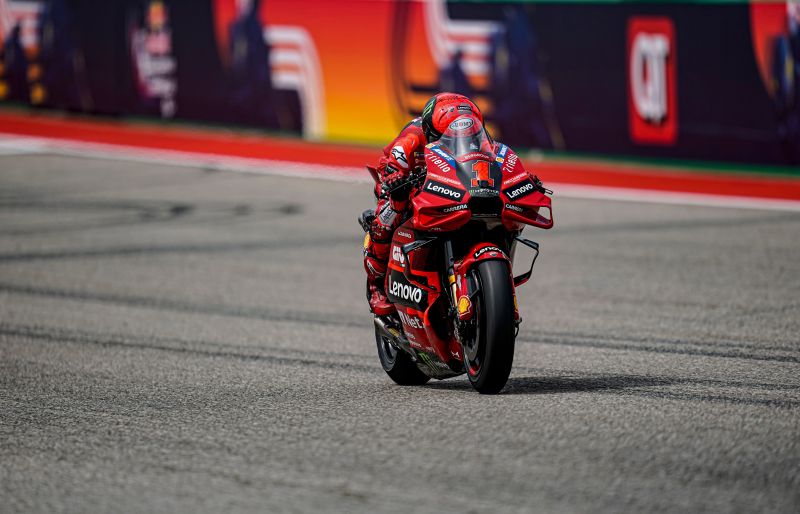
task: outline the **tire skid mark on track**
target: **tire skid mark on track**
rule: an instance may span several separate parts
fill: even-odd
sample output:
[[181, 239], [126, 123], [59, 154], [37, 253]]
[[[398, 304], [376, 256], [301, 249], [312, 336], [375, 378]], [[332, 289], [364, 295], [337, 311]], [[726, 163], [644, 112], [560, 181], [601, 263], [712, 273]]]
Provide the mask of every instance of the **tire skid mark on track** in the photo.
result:
[[353, 328], [360, 328], [369, 327], [369, 320], [348, 319], [340, 315], [329, 315], [304, 311], [294, 311], [195, 303], [141, 296], [85, 292], [60, 289], [51, 289], [0, 283], [0, 292], [97, 303], [160, 310], [165, 310], [189, 314], [213, 315], [269, 321], [297, 322]]
[[303, 240], [291, 241], [267, 241], [173, 245], [123, 246], [119, 247], [73, 250], [69, 249], [54, 251], [12, 253], [0, 254], [0, 263], [40, 260], [57, 260], [139, 256], [144, 255], [200, 253], [206, 254], [288, 249], [299, 249], [313, 247], [339, 245], [352, 245], [356, 247], [360, 244], [360, 240], [352, 237], [337, 237], [321, 238], [317, 237]]
[[800, 393], [800, 385], [732, 380], [711, 379], [701, 378], [644, 376], [640, 375], [620, 375], [604, 373], [581, 372], [565, 369], [550, 369], [526, 367], [515, 367], [515, 371], [529, 373], [540, 373], [544, 372], [552, 377], [545, 376], [537, 379], [546, 384], [552, 378], [559, 379], [552, 384], [556, 388], [566, 381], [570, 383], [575, 382], [576, 390], [583, 384], [582, 380], [586, 380], [589, 387], [595, 384], [606, 386], [630, 386], [630, 381], [639, 382], [639, 386], [678, 385], [691, 385], [713, 387], [738, 388], [746, 388], [770, 391], [788, 391]]
[[[735, 395], [688, 393], [664, 390], [664, 388], [683, 385], [696, 386], [737, 387], [749, 387], [750, 384], [720, 381], [713, 381], [710, 385], [707, 380], [637, 375], [605, 375], [586, 373], [567, 372], [564, 376], [530, 376], [526, 377], [512, 376], [503, 394], [515, 395], [532, 394], [590, 393], [606, 394], [653, 399], [720, 403], [769, 407], [783, 409], [800, 409], [800, 400], [792, 400], [750, 397]], [[471, 393], [471, 385], [465, 382], [443, 381], [428, 384], [427, 387], [446, 390], [463, 390]], [[759, 389], [773, 391], [784, 391], [787, 387], [794, 392], [800, 389], [780, 384], [755, 384]], [[531, 373], [531, 368], [514, 368], [515, 372], [523, 371]]]
[[[344, 369], [378, 374], [380, 370], [379, 366], [320, 360], [264, 354], [264, 350], [288, 352], [290, 349], [279, 349], [262, 346], [254, 347], [247, 347], [204, 341], [185, 340], [176, 338], [145, 337], [119, 334], [102, 334], [68, 329], [20, 325], [0, 324], [0, 336], [26, 338], [56, 343], [61, 342], [80, 344], [87, 344], [106, 347], [120, 347], [134, 349], [163, 351], [174, 353], [195, 355], [214, 358], [226, 358], [247, 361], [264, 361], [274, 363], [316, 367], [328, 369]], [[327, 356], [344, 356], [364, 359], [363, 355], [336, 353], [314, 352]], [[256, 351], [251, 353], [243, 351], [246, 347]], [[194, 348], [191, 346], [203, 346], [208, 349]], [[237, 347], [240, 351], [230, 351]]]
[[[613, 375], [570, 372], [567, 376], [546, 376], [553, 370], [540, 370], [536, 368], [517, 368], [516, 371], [537, 372], [544, 376], [528, 377], [511, 377], [509, 381], [505, 394], [546, 394], [592, 392], [645, 398], [750, 405], [786, 409], [800, 408], [800, 401], [712, 394], [687, 393], [652, 389], [681, 385], [697, 385], [729, 387], [756, 387], [760, 389], [798, 391], [800, 387], [796, 387], [779, 384], [749, 384], [743, 382], [633, 375]], [[264, 350], [289, 353], [292, 349], [278, 349], [266, 347], [245, 347], [205, 341], [193, 341], [171, 338], [146, 337], [116, 334], [101, 334], [62, 328], [0, 324], [0, 336], [37, 340], [52, 343], [67, 343], [161, 351], [212, 358], [225, 358], [246, 361], [257, 361], [331, 369], [344, 369], [378, 375], [382, 375], [379, 365], [368, 365], [264, 354]], [[471, 385], [463, 380], [432, 382], [422, 388], [472, 391]], [[365, 355], [321, 352], [302, 352], [316, 353], [323, 357], [340, 357], [365, 359]], [[207, 349], [194, 348], [190, 346], [203, 346]], [[244, 352], [246, 348], [257, 352]], [[232, 347], [241, 351], [232, 351]]]
[[[623, 339], [614, 340], [598, 341], [567, 339], [560, 337], [536, 336], [536, 339], [526, 337], [518, 338], [516, 342], [564, 346], [583, 347], [614, 350], [643, 352], [725, 358], [761, 361], [800, 363], [800, 355], [768, 355], [734, 349], [730, 351], [720, 351], [686, 347], [680, 348], [649, 345], [645, 343], [639, 344], [632, 344]], [[702, 342], [679, 341], [671, 344], [683, 344], [689, 346], [704, 346]]]
[[[639, 343], [647, 345], [687, 345], [708, 346], [714, 348], [733, 348], [751, 350], [790, 352], [798, 352], [798, 346], [771, 346], [767, 340], [739, 342], [729, 340], [721, 341], [696, 341], [672, 338], [640, 337], [629, 336], [624, 338], [594, 333], [564, 331], [544, 330], [533, 332], [524, 330], [519, 334], [523, 337], [534, 338], [548, 337], [557, 340], [561, 338], [575, 340], [606, 342], [622, 342]], [[529, 339], [528, 342], [535, 342], [535, 339]]]
[[181, 220], [185, 222], [202, 223], [218, 222], [224, 220], [239, 220], [246, 216], [259, 215], [259, 221], [280, 219], [303, 212], [303, 206], [296, 203], [284, 203], [255, 207], [249, 204], [235, 203], [204, 203], [200, 204], [162, 201], [139, 201], [121, 200], [117, 202], [90, 199], [72, 200], [49, 200], [38, 197], [17, 196], [0, 200], [0, 210], [34, 210], [38, 212], [46, 212], [59, 213], [65, 211], [76, 211], [103, 214], [124, 212], [122, 215], [80, 223], [64, 224], [39, 224], [31, 226], [5, 227], [0, 230], [1, 236], [25, 236], [52, 233], [59, 233], [144, 224], [171, 222]]
[[[140, 296], [88, 292], [0, 283], [0, 293], [22, 294], [36, 296], [160, 310], [167, 310], [190, 314], [200, 314], [272, 321], [299, 322], [353, 328], [369, 328], [369, 321], [364, 318], [348, 318], [343, 315], [317, 313], [306, 311], [296, 311], [204, 304]], [[584, 334], [543, 331], [538, 333], [522, 332], [516, 340], [521, 343], [546, 344], [656, 353], [677, 354], [783, 362], [800, 362], [800, 356], [786, 355], [765, 355], [745, 350], [756, 350], [792, 352], [793, 348], [760, 346], [750, 343], [679, 340], [659, 340], [648, 338], [616, 338]], [[666, 347], [660, 345], [677, 345], [732, 349], [726, 352], [710, 349]]]

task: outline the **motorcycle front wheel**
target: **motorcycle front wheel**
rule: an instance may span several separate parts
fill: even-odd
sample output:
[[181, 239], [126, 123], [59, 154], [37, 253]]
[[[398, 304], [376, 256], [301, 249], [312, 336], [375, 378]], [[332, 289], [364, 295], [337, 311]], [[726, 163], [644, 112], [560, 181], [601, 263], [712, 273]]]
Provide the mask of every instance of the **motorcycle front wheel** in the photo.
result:
[[513, 291], [506, 262], [498, 260], [480, 261], [473, 277], [478, 283], [479, 293], [474, 300], [477, 326], [471, 338], [463, 343], [463, 349], [468, 377], [474, 389], [483, 394], [495, 394], [501, 391], [507, 382], [512, 367], [515, 341]]
[[380, 362], [384, 370], [394, 382], [400, 385], [423, 385], [431, 379], [421, 371], [412, 360], [410, 355], [405, 352], [394, 347], [388, 338], [384, 336], [376, 330], [375, 334]]

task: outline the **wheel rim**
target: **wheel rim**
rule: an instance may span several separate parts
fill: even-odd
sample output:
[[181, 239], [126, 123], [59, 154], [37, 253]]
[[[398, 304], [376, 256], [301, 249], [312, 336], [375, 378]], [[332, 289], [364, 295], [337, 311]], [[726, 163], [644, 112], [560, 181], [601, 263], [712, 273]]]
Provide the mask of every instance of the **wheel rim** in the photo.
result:
[[394, 346], [387, 337], [376, 335], [376, 338], [378, 343], [379, 349], [386, 362], [387, 366], [391, 367], [395, 361], [397, 357], [398, 350]]

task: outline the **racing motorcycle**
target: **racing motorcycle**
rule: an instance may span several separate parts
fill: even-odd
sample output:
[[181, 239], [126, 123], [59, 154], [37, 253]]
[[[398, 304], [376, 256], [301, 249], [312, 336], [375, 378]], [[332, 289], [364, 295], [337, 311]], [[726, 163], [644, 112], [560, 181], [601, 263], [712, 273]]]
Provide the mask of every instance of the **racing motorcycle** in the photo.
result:
[[[525, 171], [512, 150], [501, 144], [494, 146], [479, 120], [461, 116], [452, 123], [439, 140], [424, 147], [424, 164], [409, 174], [408, 179], [389, 190], [384, 187], [380, 196], [387, 197], [397, 188], [411, 188], [411, 206], [406, 220], [393, 234], [385, 287], [388, 299], [395, 305], [397, 312], [390, 316], [376, 316], [374, 320], [375, 336], [381, 366], [394, 382], [403, 385], [422, 385], [431, 378], [444, 379], [466, 373], [473, 387], [481, 393], [495, 394], [505, 386], [512, 368], [515, 340], [521, 322], [515, 289], [529, 280], [540, 249], [537, 243], [521, 237], [525, 224], [549, 230], [553, 225], [550, 193], [538, 179]], [[530, 267], [518, 277], [513, 275], [512, 263], [518, 245], [532, 253]], [[368, 209], [358, 219], [366, 232], [376, 213]], [[368, 168], [374, 180], [379, 183], [377, 170]]]

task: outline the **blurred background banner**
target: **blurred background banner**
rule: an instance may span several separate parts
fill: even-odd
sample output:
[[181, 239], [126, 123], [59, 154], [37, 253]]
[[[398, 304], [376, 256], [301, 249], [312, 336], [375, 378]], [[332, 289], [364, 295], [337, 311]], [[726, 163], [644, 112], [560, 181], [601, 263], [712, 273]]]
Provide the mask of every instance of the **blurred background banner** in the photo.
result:
[[579, 153], [797, 166], [800, 155], [800, 2], [694, 1], [648, 2], [546, 2], [342, 0], [121, 0], [106, 2], [69, 0], [0, 0], [0, 35], [2, 39], [0, 101], [91, 114], [179, 119], [256, 127], [311, 139], [375, 144], [389, 141], [435, 91], [448, 90], [471, 95], [486, 114], [492, 134], [515, 147]]

